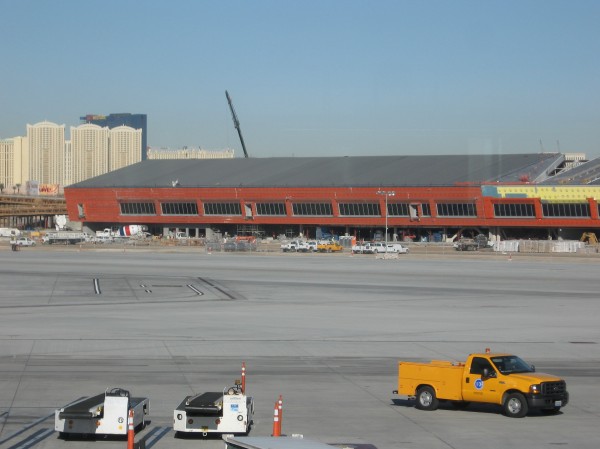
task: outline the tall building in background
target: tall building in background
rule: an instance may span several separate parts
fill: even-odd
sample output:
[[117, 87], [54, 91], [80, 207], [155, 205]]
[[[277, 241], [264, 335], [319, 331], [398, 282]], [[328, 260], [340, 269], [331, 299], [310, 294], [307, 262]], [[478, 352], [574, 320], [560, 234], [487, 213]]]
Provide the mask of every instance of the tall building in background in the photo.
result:
[[0, 184], [2, 184], [2, 190], [6, 189], [10, 189], [11, 186], [15, 185], [14, 176], [14, 170], [15, 166], [14, 161], [14, 144], [13, 139], [2, 139], [0, 142]]
[[89, 114], [79, 118], [84, 123], [89, 123], [97, 125], [101, 127], [107, 127], [111, 129], [121, 126], [127, 126], [136, 129], [142, 129], [141, 154], [141, 160], [147, 160], [147, 114], [116, 113], [112, 113], [107, 116]]
[[45, 120], [34, 125], [27, 124], [27, 136], [29, 144], [29, 172], [28, 181], [36, 181], [41, 184], [54, 184], [64, 186], [65, 143], [65, 125], [59, 125]]
[[108, 159], [109, 163], [109, 171], [113, 171], [141, 161], [141, 150], [143, 135], [142, 129], [136, 129], [126, 126], [119, 126], [109, 130], [109, 155]]
[[29, 163], [28, 165], [29, 156], [28, 146], [26, 137], [13, 137], [15, 138], [4, 139], [0, 140], [0, 183], [4, 185], [4, 191], [12, 192], [13, 187], [17, 185], [24, 186], [28, 178]]
[[93, 124], [84, 124], [77, 127], [70, 127], [71, 139], [71, 168], [72, 166], [71, 182], [75, 183], [109, 172], [109, 128]]

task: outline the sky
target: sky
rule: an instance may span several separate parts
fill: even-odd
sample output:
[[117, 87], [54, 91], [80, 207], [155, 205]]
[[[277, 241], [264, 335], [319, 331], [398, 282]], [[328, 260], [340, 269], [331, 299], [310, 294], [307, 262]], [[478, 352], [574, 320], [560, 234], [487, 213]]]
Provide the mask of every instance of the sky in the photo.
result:
[[250, 157], [486, 154], [490, 153], [585, 152], [589, 158], [600, 157], [600, 1], [594, 0], [363, 0], [278, 0], [162, 1], [0, 0], [0, 139], [26, 135], [26, 125], [46, 120], [69, 127], [79, 125], [79, 116], [125, 112], [148, 114], [148, 143], [151, 147], [223, 149], [234, 148], [237, 157], [244, 156], [224, 93], [230, 91]]

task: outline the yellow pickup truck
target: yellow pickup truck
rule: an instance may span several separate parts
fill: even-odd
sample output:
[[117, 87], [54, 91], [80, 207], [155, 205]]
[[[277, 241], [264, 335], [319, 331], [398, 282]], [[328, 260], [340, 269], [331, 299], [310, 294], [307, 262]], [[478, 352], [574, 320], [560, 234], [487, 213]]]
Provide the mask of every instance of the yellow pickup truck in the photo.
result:
[[341, 245], [334, 241], [325, 241], [323, 242], [319, 242], [317, 245], [317, 251], [320, 252], [327, 252], [329, 253], [334, 252], [338, 252], [343, 251], [343, 247]]
[[546, 413], [555, 413], [568, 403], [569, 399], [565, 381], [556, 376], [536, 372], [534, 366], [528, 364], [517, 356], [505, 353], [489, 353], [471, 354], [464, 363], [434, 360], [429, 363], [398, 362], [398, 389], [394, 393], [416, 399], [416, 407], [423, 410], [435, 410], [441, 401], [450, 401], [458, 408], [466, 406], [471, 402], [499, 404], [507, 416], [517, 418], [524, 417], [530, 409], [538, 409]]

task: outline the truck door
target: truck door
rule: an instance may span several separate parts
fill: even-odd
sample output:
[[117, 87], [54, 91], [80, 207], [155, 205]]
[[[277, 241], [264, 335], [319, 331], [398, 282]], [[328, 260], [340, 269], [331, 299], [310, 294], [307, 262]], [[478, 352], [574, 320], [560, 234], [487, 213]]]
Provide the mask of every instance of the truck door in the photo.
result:
[[[500, 384], [497, 376], [498, 374], [489, 360], [483, 357], [473, 357], [470, 366], [465, 367], [462, 392], [464, 401], [480, 402], [500, 403], [501, 397], [503, 390]], [[484, 379], [484, 369], [488, 369], [488, 377]]]

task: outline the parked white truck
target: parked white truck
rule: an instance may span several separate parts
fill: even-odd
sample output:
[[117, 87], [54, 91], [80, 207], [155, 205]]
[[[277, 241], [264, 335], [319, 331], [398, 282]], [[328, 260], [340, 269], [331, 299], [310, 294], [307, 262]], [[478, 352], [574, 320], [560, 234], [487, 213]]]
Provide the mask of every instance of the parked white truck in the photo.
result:
[[75, 244], [84, 242], [90, 240], [90, 236], [84, 232], [72, 231], [57, 231], [46, 233], [42, 239], [43, 243], [52, 244]]
[[304, 241], [300, 240], [295, 240], [288, 242], [281, 245], [281, 248], [283, 252], [307, 252], [311, 251], [311, 247]]
[[386, 247], [385, 242], [377, 242], [372, 244], [375, 253], [379, 254], [384, 253], [400, 254], [404, 254], [409, 252], [409, 248], [404, 246], [399, 243], [388, 243]]
[[13, 228], [0, 228], [0, 237], [17, 237], [21, 235], [21, 231], [19, 229]]

